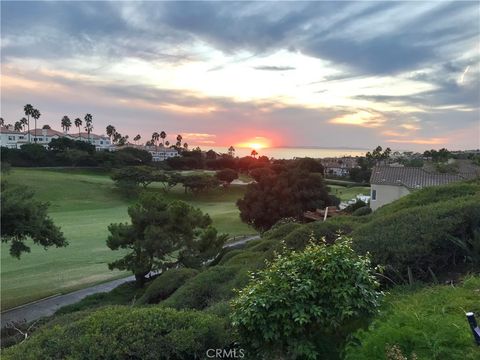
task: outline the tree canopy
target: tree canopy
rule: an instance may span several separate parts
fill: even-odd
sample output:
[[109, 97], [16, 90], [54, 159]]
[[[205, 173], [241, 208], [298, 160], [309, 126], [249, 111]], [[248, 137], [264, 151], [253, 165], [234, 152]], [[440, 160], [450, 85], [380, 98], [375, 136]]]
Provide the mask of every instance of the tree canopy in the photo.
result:
[[107, 245], [111, 250], [126, 249], [132, 250], [122, 258], [109, 264], [109, 269], [129, 270], [133, 272], [138, 283], [142, 285], [146, 275], [155, 268], [162, 268], [172, 262], [176, 262], [176, 258], [172, 257], [172, 253], [179, 250], [188, 251], [189, 255], [198, 255], [205, 249], [201, 246], [197, 246], [197, 242], [212, 244], [216, 244], [216, 231], [213, 235], [212, 230], [208, 228], [211, 223], [210, 217], [204, 214], [198, 209], [193, 207], [182, 201], [175, 201], [167, 203], [159, 194], [143, 193], [135, 204], [129, 207], [128, 212], [131, 219], [131, 224], [121, 223], [111, 224], [108, 228], [110, 234], [107, 241]]
[[297, 169], [292, 169], [278, 173], [268, 170], [264, 171], [255, 178], [256, 182], [248, 185], [243, 199], [238, 200], [237, 204], [240, 210], [241, 219], [261, 231], [267, 230], [282, 218], [292, 217], [299, 220], [303, 219], [303, 213], [308, 210], [313, 210], [330, 205], [332, 201], [324, 184], [322, 176]]
[[42, 246], [45, 248], [52, 246], [63, 247], [68, 244], [61, 231], [53, 222], [51, 218], [47, 215], [48, 203], [38, 201], [34, 199], [34, 192], [23, 186], [10, 185], [7, 181], [2, 181], [1, 192], [1, 226], [2, 242], [6, 243], [10, 243], [10, 254], [15, 257], [20, 258], [21, 254], [26, 252], [30, 252], [30, 247], [25, 243], [27, 239], [31, 239], [34, 243]]

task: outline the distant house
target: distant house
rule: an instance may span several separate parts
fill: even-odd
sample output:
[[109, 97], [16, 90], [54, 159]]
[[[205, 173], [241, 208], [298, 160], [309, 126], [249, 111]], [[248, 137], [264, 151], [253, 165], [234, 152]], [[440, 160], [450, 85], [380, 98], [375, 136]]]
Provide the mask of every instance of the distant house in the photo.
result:
[[340, 158], [324, 158], [320, 160], [324, 168], [324, 176], [333, 176], [344, 177], [348, 176], [352, 168], [358, 167], [357, 163], [357, 159], [353, 157], [344, 157]]
[[17, 144], [23, 144], [27, 142], [25, 135], [23, 132], [16, 131], [11, 128], [12, 127], [7, 127], [1, 126], [0, 129], [0, 145], [4, 147], [17, 149], [16, 148], [20, 146]]
[[6, 127], [1, 127], [1, 131], [0, 146], [11, 148], [19, 148], [23, 145], [29, 143], [36, 143], [48, 148], [48, 144], [54, 139], [65, 137], [74, 140], [79, 140], [89, 142], [94, 145], [97, 151], [102, 150], [109, 150], [111, 146], [110, 140], [107, 136], [101, 135], [82, 133], [66, 133], [54, 130], [50, 128], [47, 129], [43, 128], [32, 129], [29, 131], [21, 132], [15, 131]]
[[152, 155], [152, 161], [163, 161], [169, 158], [180, 156], [178, 151], [176, 149], [172, 148], [165, 147], [161, 145], [159, 146], [154, 145], [150, 146], [138, 145], [129, 143], [122, 146], [116, 146], [111, 149], [112, 151], [119, 150], [126, 147], [129, 147], [147, 151]]
[[396, 200], [408, 194], [415, 189], [419, 189], [430, 186], [435, 186], [447, 184], [453, 182], [474, 178], [479, 174], [474, 172], [449, 174], [451, 173], [440, 173], [426, 170], [419, 167], [403, 167], [381, 166], [373, 168], [370, 180], [371, 187], [370, 206], [373, 211], [384, 205]]

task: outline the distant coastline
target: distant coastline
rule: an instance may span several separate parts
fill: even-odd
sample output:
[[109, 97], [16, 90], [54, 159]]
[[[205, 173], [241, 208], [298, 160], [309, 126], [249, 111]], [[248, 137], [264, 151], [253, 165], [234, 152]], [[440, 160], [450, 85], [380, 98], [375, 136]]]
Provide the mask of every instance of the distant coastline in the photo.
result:
[[[258, 155], [261, 156], [266, 156], [270, 158], [281, 159], [290, 159], [302, 157], [323, 158], [332, 157], [355, 156], [364, 156], [368, 149], [364, 149], [344, 147], [273, 147], [257, 149]], [[234, 155], [241, 157], [250, 155], [252, 148], [237, 147]], [[211, 149], [219, 153], [228, 153], [228, 147], [212, 146], [214, 147], [206, 147], [201, 150], [206, 150]]]

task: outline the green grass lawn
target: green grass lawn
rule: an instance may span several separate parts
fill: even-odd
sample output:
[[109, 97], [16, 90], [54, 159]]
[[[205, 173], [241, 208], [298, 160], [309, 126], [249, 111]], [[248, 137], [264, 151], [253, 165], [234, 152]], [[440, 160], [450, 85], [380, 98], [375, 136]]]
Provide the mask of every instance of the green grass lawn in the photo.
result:
[[[121, 197], [115, 190], [109, 176], [103, 172], [92, 170], [77, 170], [25, 169], [15, 168], [4, 178], [13, 183], [27, 185], [33, 189], [37, 199], [50, 202], [49, 214], [61, 228], [70, 244], [65, 248], [50, 248], [46, 250], [32, 244], [30, 253], [22, 255], [20, 260], [10, 257], [7, 244], [1, 244], [1, 306], [3, 310], [48, 296], [67, 292], [112, 279], [128, 275], [128, 273], [108, 270], [107, 263], [119, 257], [122, 253], [108, 249], [105, 242], [108, 235], [107, 227], [110, 223], [128, 221], [127, 209], [129, 202]], [[183, 188], [178, 186], [165, 196], [169, 199], [180, 199], [200, 208], [212, 217], [214, 226], [221, 232], [226, 232], [232, 235], [251, 234], [255, 231], [241, 222], [235, 201], [243, 195], [244, 187], [232, 187], [226, 190], [219, 189], [207, 194], [194, 195], [183, 193]], [[161, 191], [153, 183], [151, 191]]]
[[329, 193], [336, 196], [342, 200], [343, 201], [347, 201], [354, 198], [359, 194], [368, 195], [370, 195], [370, 187], [360, 186], [347, 187], [338, 185], [327, 185], [330, 189]]

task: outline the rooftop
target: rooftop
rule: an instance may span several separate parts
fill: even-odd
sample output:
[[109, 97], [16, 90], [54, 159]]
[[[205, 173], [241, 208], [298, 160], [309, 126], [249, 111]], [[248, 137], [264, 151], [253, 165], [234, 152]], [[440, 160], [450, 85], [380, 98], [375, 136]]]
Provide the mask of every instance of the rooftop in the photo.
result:
[[474, 178], [479, 175], [475, 172], [463, 173], [447, 173], [431, 172], [419, 167], [399, 167], [381, 166], [373, 168], [370, 180], [370, 184], [404, 186], [408, 188], [421, 188], [431, 186], [447, 184], [453, 182]]

